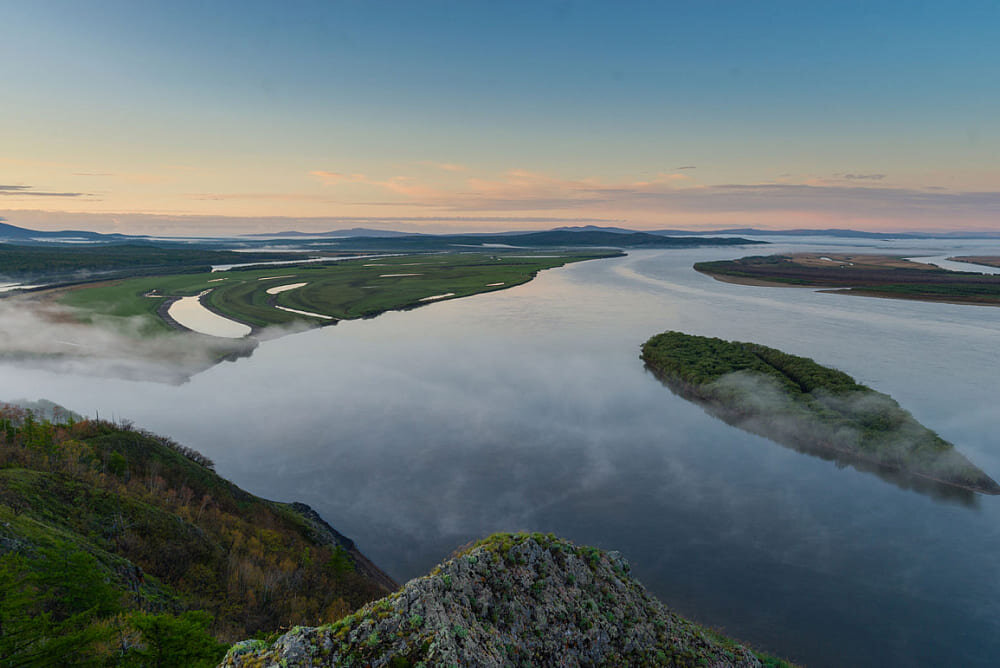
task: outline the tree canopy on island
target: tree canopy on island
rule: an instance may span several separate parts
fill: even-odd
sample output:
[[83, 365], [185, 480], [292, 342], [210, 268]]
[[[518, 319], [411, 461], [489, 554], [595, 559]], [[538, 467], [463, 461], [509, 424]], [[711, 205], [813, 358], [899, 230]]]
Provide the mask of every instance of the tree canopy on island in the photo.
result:
[[642, 347], [642, 357], [648, 367], [672, 390], [684, 398], [698, 402], [712, 414], [733, 425], [802, 451], [833, 453], [850, 458], [852, 463], [865, 462], [966, 490], [1000, 495], [1000, 485], [955, 450], [954, 446], [923, 425], [891, 397], [856, 382], [850, 375], [808, 359], [755, 343], [730, 341], [670, 331], [651, 337]]

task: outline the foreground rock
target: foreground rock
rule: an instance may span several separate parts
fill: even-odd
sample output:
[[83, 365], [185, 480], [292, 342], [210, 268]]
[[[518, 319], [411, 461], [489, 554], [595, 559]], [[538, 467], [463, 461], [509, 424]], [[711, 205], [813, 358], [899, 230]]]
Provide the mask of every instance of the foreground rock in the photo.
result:
[[246, 641], [231, 647], [223, 666], [414, 666], [423, 665], [500, 666], [536, 665], [555, 666], [601, 665], [758, 666], [763, 664], [751, 650], [676, 616], [629, 575], [629, 566], [617, 553], [582, 547], [542, 534], [496, 534], [435, 569], [430, 575], [410, 581], [401, 590], [364, 608], [332, 625], [315, 628], [297, 627], [270, 645], [260, 641]]

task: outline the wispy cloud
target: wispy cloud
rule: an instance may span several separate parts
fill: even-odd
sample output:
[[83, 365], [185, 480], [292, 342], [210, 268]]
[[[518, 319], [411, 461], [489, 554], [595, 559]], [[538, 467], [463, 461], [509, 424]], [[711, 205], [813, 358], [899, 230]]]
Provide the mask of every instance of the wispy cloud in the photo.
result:
[[684, 165], [686, 166], [681, 166], [676, 168], [676, 170], [689, 170], [698, 168], [694, 165]]
[[853, 174], [854, 178], [837, 182], [819, 179], [808, 183], [736, 183], [713, 185], [693, 185], [683, 173], [662, 173], [643, 181], [610, 182], [595, 178], [566, 179], [526, 169], [512, 169], [496, 178], [466, 178], [463, 189], [448, 193], [422, 192], [414, 182], [407, 190], [414, 195], [408, 204], [435, 207], [442, 211], [517, 212], [587, 209], [617, 217], [628, 217], [630, 212], [694, 213], [757, 216], [770, 212], [790, 214], [816, 215], [845, 220], [879, 219], [945, 227], [956, 221], [970, 221], [978, 226], [991, 224], [1000, 210], [1000, 191], [972, 191], [960, 192], [874, 185], [885, 177], [880, 174]]
[[278, 193], [248, 192], [246, 193], [190, 193], [185, 196], [191, 200], [208, 201], [251, 200], [274, 201], [300, 201], [335, 202], [329, 197], [307, 193]]
[[877, 173], [845, 173], [847, 174], [838, 175], [847, 180], [874, 181], [880, 181], [886, 178], [887, 174]]
[[419, 164], [426, 166], [433, 167], [444, 171], [453, 172], [461, 172], [467, 169], [464, 165], [453, 163], [430, 161], [421, 161]]
[[91, 194], [78, 192], [63, 192], [41, 191], [35, 190], [34, 186], [18, 185], [0, 185], [0, 196], [37, 197], [92, 197]]
[[322, 170], [315, 170], [308, 173], [325, 185], [335, 185], [343, 183], [363, 183], [367, 181], [367, 177], [363, 174], [358, 173], [352, 174], [346, 174]]
[[372, 179], [361, 173], [347, 174], [321, 170], [310, 171], [310, 175], [320, 180], [323, 185], [330, 186], [336, 186], [344, 184], [359, 184], [377, 187], [412, 198], [423, 199], [445, 196], [446, 193], [434, 188], [421, 184], [416, 178], [404, 175], [394, 176], [384, 179]]
[[830, 220], [879, 220], [926, 225], [934, 222], [943, 227], [959, 219], [983, 226], [1000, 211], [1000, 191], [962, 192], [884, 186], [885, 173], [841, 173], [832, 178], [814, 178], [795, 183], [790, 176], [780, 182], [696, 185], [689, 175], [677, 170], [642, 180], [614, 182], [592, 177], [568, 179], [530, 169], [516, 168], [490, 178], [468, 177], [451, 190], [433, 188], [412, 177], [397, 176], [378, 180], [358, 174], [347, 176], [330, 172], [312, 172], [328, 184], [359, 183], [402, 195], [407, 199], [363, 203], [370, 205], [428, 208], [442, 212], [477, 212], [494, 215], [499, 212], [585, 211], [620, 218], [640, 213], [645, 217], [656, 214], [695, 214], [756, 217], [770, 213], [788, 216], [801, 212], [804, 218], [824, 217]]

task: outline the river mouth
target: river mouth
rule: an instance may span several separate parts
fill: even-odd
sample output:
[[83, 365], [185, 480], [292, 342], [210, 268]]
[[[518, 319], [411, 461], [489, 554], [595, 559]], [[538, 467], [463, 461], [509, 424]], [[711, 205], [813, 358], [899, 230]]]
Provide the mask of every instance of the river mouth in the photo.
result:
[[252, 332], [252, 328], [246, 325], [224, 317], [209, 310], [201, 303], [201, 299], [212, 291], [206, 290], [196, 296], [182, 297], [171, 304], [168, 308], [167, 313], [175, 322], [189, 330], [215, 337], [236, 339], [245, 337]]

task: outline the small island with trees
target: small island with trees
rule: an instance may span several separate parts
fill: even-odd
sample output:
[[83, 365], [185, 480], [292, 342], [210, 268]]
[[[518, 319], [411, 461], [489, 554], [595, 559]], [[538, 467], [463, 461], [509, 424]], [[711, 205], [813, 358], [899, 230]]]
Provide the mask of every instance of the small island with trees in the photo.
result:
[[650, 370], [678, 395], [702, 405], [707, 411], [728, 423], [793, 448], [850, 463], [857, 468], [900, 474], [940, 485], [986, 494], [1000, 494], [1000, 485], [964, 457], [952, 445], [921, 424], [889, 396], [858, 383], [843, 372], [820, 365], [813, 360], [754, 343], [730, 341], [669, 331], [651, 337], [642, 347], [642, 358]]

